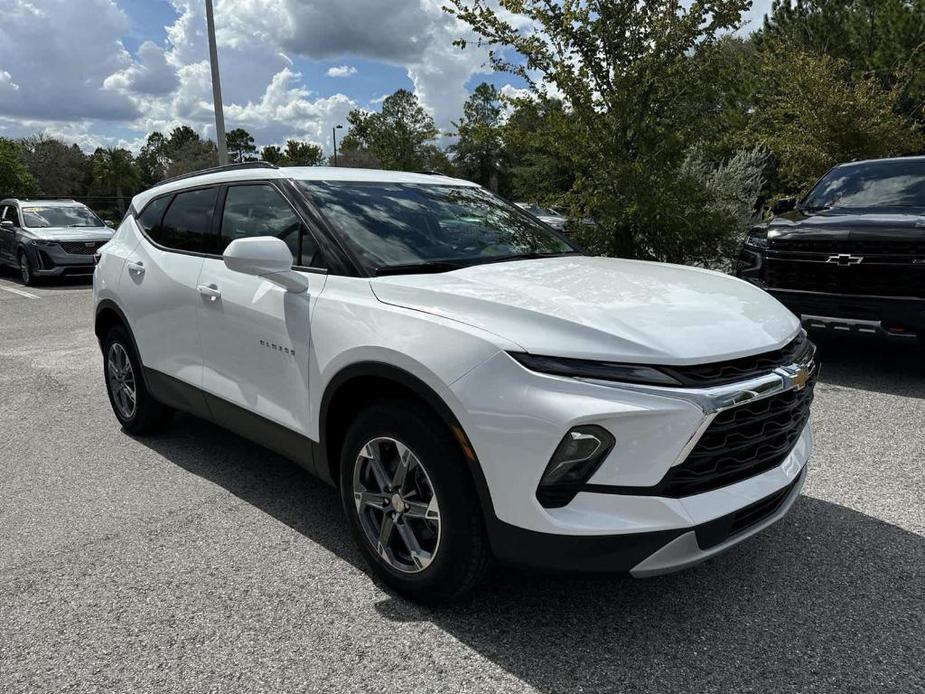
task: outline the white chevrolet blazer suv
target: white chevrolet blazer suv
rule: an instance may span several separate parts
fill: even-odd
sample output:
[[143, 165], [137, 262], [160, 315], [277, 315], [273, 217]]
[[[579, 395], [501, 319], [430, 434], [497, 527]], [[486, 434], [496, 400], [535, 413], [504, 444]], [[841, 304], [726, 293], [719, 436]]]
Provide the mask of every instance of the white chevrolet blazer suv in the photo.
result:
[[418, 600], [437, 602], [459, 598], [477, 583], [492, 560], [554, 570], [626, 572], [640, 578], [685, 568], [721, 552], [782, 518], [799, 494], [812, 444], [809, 413], [816, 370], [814, 349], [794, 316], [767, 293], [737, 278], [690, 267], [588, 256], [563, 237], [522, 210], [469, 182], [435, 175], [337, 168], [282, 168], [258, 163], [215, 169], [163, 183], [137, 196], [114, 236], [99, 252], [94, 278], [95, 330], [102, 348], [105, 380], [114, 413], [126, 432], [144, 435], [163, 428], [177, 409], [214, 422], [293, 460], [339, 490], [349, 525], [370, 566], [388, 585]]

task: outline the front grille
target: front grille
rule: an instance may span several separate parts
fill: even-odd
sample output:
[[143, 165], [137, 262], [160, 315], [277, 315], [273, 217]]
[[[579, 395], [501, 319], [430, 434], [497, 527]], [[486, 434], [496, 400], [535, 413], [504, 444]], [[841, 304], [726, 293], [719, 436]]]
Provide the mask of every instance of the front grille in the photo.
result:
[[904, 256], [915, 255], [925, 256], [925, 239], [894, 240], [869, 238], [865, 239], [813, 239], [785, 238], [771, 240], [771, 250], [792, 253], [816, 253], [830, 255], [845, 253], [856, 255], [900, 255]]
[[663, 496], [682, 497], [717, 489], [759, 474], [780, 465], [794, 447], [809, 418], [815, 379], [815, 374], [801, 390], [792, 389], [785, 392], [726, 410], [717, 414], [686, 459], [680, 464], [672, 468], [658, 486], [658, 493]]
[[59, 244], [66, 253], [80, 255], [92, 255], [105, 243], [104, 241], [88, 242], [82, 242], [71, 241], [67, 242], [60, 242]]
[[682, 385], [690, 387], [703, 387], [724, 385], [771, 372], [774, 368], [798, 362], [803, 354], [813, 347], [804, 332], [782, 348], [739, 359], [693, 366], [675, 367], [659, 367], [665, 372], [677, 379]]
[[843, 266], [821, 260], [794, 260], [769, 255], [765, 260], [763, 282], [770, 289], [787, 289], [837, 294], [906, 297], [925, 297], [925, 259], [920, 263], [913, 263], [909, 257], [899, 262], [887, 262], [885, 258], [875, 258], [867, 257], [859, 264]]

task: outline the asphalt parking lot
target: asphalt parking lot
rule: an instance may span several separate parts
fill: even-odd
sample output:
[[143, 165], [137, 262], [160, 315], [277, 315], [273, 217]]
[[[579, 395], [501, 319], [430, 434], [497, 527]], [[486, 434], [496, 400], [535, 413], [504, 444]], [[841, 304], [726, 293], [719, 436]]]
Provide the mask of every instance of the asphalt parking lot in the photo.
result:
[[336, 493], [286, 461], [202, 421], [179, 416], [169, 434], [150, 438], [130, 438], [117, 427], [105, 394], [88, 285], [64, 284], [24, 289], [7, 272], [0, 281], [0, 692], [116, 691], [347, 692], [795, 692], [925, 692], [925, 355], [911, 346], [856, 340], [822, 341], [823, 370], [814, 411], [817, 446], [803, 495], [787, 519], [726, 555], [684, 573], [648, 580], [538, 576], [500, 569], [470, 603], [438, 611], [418, 607], [388, 593], [370, 580], [342, 522]]

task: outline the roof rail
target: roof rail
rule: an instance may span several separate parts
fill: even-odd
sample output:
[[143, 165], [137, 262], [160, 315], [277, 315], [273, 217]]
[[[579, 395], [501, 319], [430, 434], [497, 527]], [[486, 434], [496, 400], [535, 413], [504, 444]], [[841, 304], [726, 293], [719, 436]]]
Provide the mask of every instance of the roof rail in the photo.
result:
[[277, 169], [280, 167], [265, 161], [253, 161], [213, 167], [192, 172], [165, 179], [155, 184], [156, 187], [169, 183], [194, 177], [208, 174], [246, 169]]

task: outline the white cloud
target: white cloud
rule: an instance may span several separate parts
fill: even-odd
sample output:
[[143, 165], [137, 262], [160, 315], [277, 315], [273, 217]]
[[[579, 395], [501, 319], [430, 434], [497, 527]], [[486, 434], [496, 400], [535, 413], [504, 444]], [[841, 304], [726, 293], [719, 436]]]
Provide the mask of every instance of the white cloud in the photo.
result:
[[342, 65], [329, 68], [326, 73], [328, 77], [337, 78], [350, 76], [356, 74], [357, 70], [354, 66]]
[[0, 61], [9, 83], [19, 85], [13, 97], [0, 100], [0, 115], [29, 119], [63, 121], [90, 119], [113, 121], [129, 120], [137, 116], [137, 109], [133, 101], [120, 92], [104, 89], [103, 84], [108, 76], [129, 66], [131, 57], [121, 44], [121, 37], [129, 31], [128, 19], [113, 0], [32, 0], [4, 0], [0, 33]]
[[139, 46], [137, 58], [130, 66], [107, 77], [103, 84], [105, 88], [141, 94], [156, 95], [168, 94], [174, 90], [179, 83], [176, 68], [168, 62], [163, 48], [151, 41], [146, 41]]
[[5, 70], [0, 70], [0, 90], [16, 91], [20, 88], [18, 84], [13, 81], [10, 73]]

